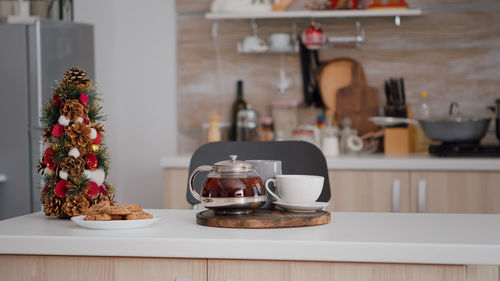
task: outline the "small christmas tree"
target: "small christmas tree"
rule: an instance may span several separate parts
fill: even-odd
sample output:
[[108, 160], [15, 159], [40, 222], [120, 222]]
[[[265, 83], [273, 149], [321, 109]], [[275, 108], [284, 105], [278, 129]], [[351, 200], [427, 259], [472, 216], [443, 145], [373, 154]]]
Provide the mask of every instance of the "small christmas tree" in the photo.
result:
[[109, 171], [109, 157], [102, 139], [104, 130], [102, 125], [97, 121], [102, 121], [104, 117], [101, 112], [102, 108], [99, 104], [100, 100], [93, 81], [87, 77], [87, 73], [78, 67], [72, 67], [67, 70], [62, 81], [56, 83], [53, 89], [53, 98], [45, 107], [41, 120], [44, 125], [42, 138], [44, 138], [44, 152], [41, 160], [37, 166], [42, 177], [43, 189], [41, 193], [41, 202], [44, 207], [44, 211], [47, 216], [69, 217], [83, 215], [91, 205], [107, 200], [113, 201], [113, 186], [105, 181]]

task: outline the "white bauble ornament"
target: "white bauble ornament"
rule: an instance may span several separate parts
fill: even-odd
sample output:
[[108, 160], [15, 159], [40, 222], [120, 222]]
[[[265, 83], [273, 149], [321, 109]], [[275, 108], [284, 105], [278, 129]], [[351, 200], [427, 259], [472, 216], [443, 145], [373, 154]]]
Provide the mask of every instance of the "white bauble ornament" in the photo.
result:
[[53, 170], [47, 167], [44, 169], [43, 175], [44, 173], [44, 175], [47, 174], [51, 175], [55, 172]]
[[73, 156], [71, 157], [78, 158], [80, 155], [80, 153], [78, 149], [77, 148], [73, 148], [69, 151], [68, 156]]
[[105, 174], [104, 170], [100, 168], [100, 169], [93, 170], [89, 170], [85, 169], [83, 174], [85, 178], [89, 179], [90, 181], [94, 182], [99, 186], [101, 186], [103, 183], [105, 178]]
[[59, 124], [64, 126], [68, 126], [70, 122], [70, 120], [68, 120], [65, 116], [61, 115], [58, 120], [58, 122]]
[[78, 123], [83, 123], [83, 118], [82, 117], [78, 117], [75, 122]]
[[62, 171], [59, 171], [59, 177], [64, 180], [67, 180], [68, 176], [68, 173], [64, 171], [60, 170]]
[[91, 128], [90, 136], [92, 140], [96, 138], [97, 136], [97, 131], [93, 128]]

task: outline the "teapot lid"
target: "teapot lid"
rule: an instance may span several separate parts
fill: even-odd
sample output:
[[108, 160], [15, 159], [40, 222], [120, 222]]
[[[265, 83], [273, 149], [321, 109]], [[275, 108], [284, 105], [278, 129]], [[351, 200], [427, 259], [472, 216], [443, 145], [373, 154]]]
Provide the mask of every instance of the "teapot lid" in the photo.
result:
[[221, 161], [214, 164], [214, 168], [216, 171], [224, 173], [225, 172], [233, 173], [244, 172], [252, 171], [254, 166], [250, 163], [244, 161], [238, 160], [237, 159], [237, 155], [229, 155], [230, 160]]

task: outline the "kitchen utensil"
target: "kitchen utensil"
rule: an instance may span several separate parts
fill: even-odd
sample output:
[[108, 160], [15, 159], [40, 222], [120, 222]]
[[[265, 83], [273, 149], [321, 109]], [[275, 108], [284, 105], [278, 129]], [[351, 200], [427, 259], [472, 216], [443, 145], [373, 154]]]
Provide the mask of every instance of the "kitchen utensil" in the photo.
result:
[[245, 52], [256, 52], [258, 53], [263, 52], [267, 52], [269, 48], [265, 42], [256, 35], [250, 35], [252, 36], [247, 36], [243, 39], [242, 46], [242, 51]]
[[280, 201], [276, 201], [272, 203], [279, 207], [288, 211], [295, 212], [314, 212], [319, 210], [323, 210], [328, 206], [328, 202], [315, 202], [308, 204], [304, 204], [288, 203]]
[[417, 120], [405, 118], [397, 117], [396, 117], [374, 116], [376, 117], [370, 117], [369, 120], [379, 126], [391, 126], [403, 124], [409, 124], [418, 126], [420, 124]]
[[269, 46], [270, 50], [275, 52], [279, 52], [292, 51], [291, 38], [290, 34], [286, 33], [272, 33], [268, 38]]
[[299, 41], [299, 53], [300, 53], [303, 90], [304, 96], [304, 103], [309, 106], [314, 104], [317, 108], [323, 106], [323, 102], [321, 98], [316, 75], [317, 70], [320, 64], [319, 59], [318, 50], [309, 50], [300, 39]]
[[454, 143], [462, 142], [477, 143], [486, 135], [491, 118], [472, 117], [468, 117], [453, 111], [453, 107], [458, 107], [458, 103], [451, 103], [450, 108], [449, 115], [441, 118], [434, 118], [423, 120], [418, 120], [427, 137], [432, 140], [441, 142]]
[[[262, 179], [251, 163], [243, 161], [237, 160], [237, 155], [230, 155], [230, 160], [218, 162], [211, 166], [206, 164], [195, 169], [189, 178], [189, 189], [191, 194], [196, 200], [200, 201], [203, 207], [214, 210], [218, 214], [240, 214], [249, 213], [265, 204], [267, 198]], [[194, 189], [194, 179], [200, 171], [209, 172], [201, 190], [200, 194]]]
[[331, 219], [330, 213], [326, 211], [306, 212], [292, 212], [277, 210], [269, 210], [259, 209], [250, 214], [236, 215], [219, 215], [211, 211], [204, 211], [196, 214], [196, 218], [197, 224], [201, 225], [214, 227], [235, 228], [263, 229], [266, 228], [283, 228], [321, 225], [330, 223]]
[[[321, 95], [323, 102], [328, 110], [332, 111], [335, 119], [336, 109], [336, 96], [338, 91], [342, 88], [346, 87], [352, 83], [352, 61], [348, 59], [337, 59], [329, 62], [322, 66], [318, 71], [318, 77], [319, 87]], [[336, 123], [334, 119], [334, 124]]]
[[142, 228], [150, 226], [154, 224], [160, 220], [159, 216], [153, 214], [154, 217], [152, 219], [130, 220], [122, 220], [100, 221], [84, 221], [85, 216], [80, 216], [72, 217], [71, 221], [80, 226], [86, 228], [104, 230], [110, 230], [129, 229]]
[[[265, 184], [267, 192], [278, 200], [287, 203], [292, 203], [309, 204], [315, 202], [318, 198], [322, 190], [325, 177], [309, 175], [277, 175], [275, 179], [268, 179]], [[268, 185], [272, 182], [275, 184], [277, 192], [279, 196], [272, 191]]]
[[357, 130], [360, 135], [380, 129], [374, 124], [367, 119], [372, 116], [378, 115], [379, 111], [379, 99], [377, 89], [366, 85], [364, 72], [362, 67], [356, 60], [352, 60], [352, 83], [348, 86], [340, 89], [336, 95], [336, 104], [337, 120], [342, 120], [349, 117], [352, 121], [352, 128]]
[[[251, 163], [256, 171], [258, 172], [263, 182], [265, 182], [269, 179], [274, 178], [278, 175], [282, 175], [281, 161], [277, 160], [246, 160], [246, 162]], [[273, 207], [272, 202], [274, 198], [268, 195], [266, 202], [261, 208], [268, 209]]]

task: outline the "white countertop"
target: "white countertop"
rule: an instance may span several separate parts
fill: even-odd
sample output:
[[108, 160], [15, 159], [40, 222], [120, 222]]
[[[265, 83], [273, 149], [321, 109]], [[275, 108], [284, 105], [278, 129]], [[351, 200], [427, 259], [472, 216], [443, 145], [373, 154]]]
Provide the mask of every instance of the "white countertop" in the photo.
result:
[[300, 260], [403, 263], [456, 264], [500, 264], [500, 215], [435, 214], [395, 213], [334, 213], [330, 224], [321, 226], [277, 229], [236, 229], [205, 227], [196, 224], [195, 212], [191, 210], [149, 210], [162, 217], [158, 223], [148, 228], [131, 230], [92, 230], [79, 227], [70, 221], [45, 217], [42, 212], [6, 220], [0, 222], [0, 254], [117, 256], [191, 258], [263, 259], [268, 260]]
[[[353, 156], [329, 157], [326, 159], [328, 168], [335, 170], [409, 170], [442, 171], [500, 171], [500, 158], [444, 158], [429, 156], [386, 156], [382, 154], [373, 154], [375, 155]], [[161, 168], [188, 168], [190, 163], [191, 155], [182, 155], [178, 156], [169, 156], [161, 158], [160, 162]]]

